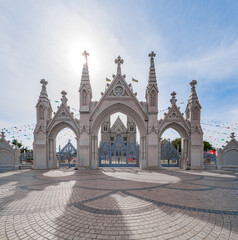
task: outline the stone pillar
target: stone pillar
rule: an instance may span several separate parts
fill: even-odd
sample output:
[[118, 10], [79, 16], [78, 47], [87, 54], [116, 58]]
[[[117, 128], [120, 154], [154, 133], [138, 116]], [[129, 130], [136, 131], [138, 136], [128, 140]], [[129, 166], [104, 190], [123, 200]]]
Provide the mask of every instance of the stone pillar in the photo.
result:
[[50, 169], [57, 168], [57, 161], [56, 152], [55, 139], [54, 137], [50, 137], [47, 139], [48, 151], [48, 168]]
[[162, 168], [161, 159], [161, 152], [162, 138], [158, 137], [158, 168]]
[[91, 161], [91, 168], [93, 169], [97, 169], [98, 167], [98, 136], [96, 135], [92, 135], [91, 138], [91, 147], [92, 151], [90, 152], [92, 152]]
[[184, 159], [183, 164], [184, 162], [183, 168], [189, 168], [190, 167], [189, 163], [188, 152], [189, 147], [188, 146], [189, 142], [188, 139], [184, 139]]
[[79, 138], [77, 137], [75, 137], [77, 146], [76, 148], [77, 150], [77, 157], [76, 166], [74, 166], [78, 168], [79, 166], [80, 160], [79, 155], [80, 157], [79, 150]]
[[141, 151], [140, 158], [140, 168], [142, 169], [146, 169], [147, 167], [146, 157], [147, 153], [146, 140], [146, 136], [142, 136], [140, 142], [141, 143], [140, 146], [140, 153]]

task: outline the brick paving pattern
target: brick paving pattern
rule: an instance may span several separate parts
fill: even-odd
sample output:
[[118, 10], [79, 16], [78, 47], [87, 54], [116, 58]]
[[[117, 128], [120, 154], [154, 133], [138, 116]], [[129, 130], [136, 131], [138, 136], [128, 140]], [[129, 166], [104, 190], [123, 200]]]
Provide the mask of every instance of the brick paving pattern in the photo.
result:
[[222, 239], [238, 239], [238, 174], [226, 171], [186, 171], [174, 169], [155, 171], [144, 171], [136, 169], [105, 169], [89, 170], [81, 169], [76, 171], [72, 169], [62, 169], [46, 171], [32, 170], [15, 171], [0, 173], [0, 239], [111, 239]]

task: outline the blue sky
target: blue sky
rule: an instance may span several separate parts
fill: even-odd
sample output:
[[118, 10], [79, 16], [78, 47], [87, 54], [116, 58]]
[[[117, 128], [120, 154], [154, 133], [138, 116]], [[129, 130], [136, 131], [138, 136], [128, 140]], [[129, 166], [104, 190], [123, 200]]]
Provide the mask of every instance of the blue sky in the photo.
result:
[[[139, 84], [134, 84], [134, 91], [138, 92], [138, 100], [144, 100], [145, 90], [148, 77], [149, 60], [148, 54], [152, 49], [157, 55], [155, 59], [158, 85], [159, 89], [159, 109], [164, 111], [169, 105], [170, 93], [176, 90], [178, 103], [186, 102], [190, 91], [189, 82], [193, 79], [198, 80], [197, 91], [202, 108], [202, 118], [204, 122], [219, 121], [226, 126], [231, 126], [226, 131], [227, 137], [232, 130], [238, 134], [234, 124], [238, 122], [238, 27], [238, 1], [169, 1], [103, 1], [45, 1], [12, 1], [0, 0], [0, 67], [1, 75], [0, 128], [9, 128], [15, 126], [22, 126], [35, 123], [35, 107], [40, 91], [40, 79], [44, 78], [49, 82], [47, 88], [49, 97], [56, 112], [57, 105], [54, 101], [60, 100], [60, 93], [64, 88], [68, 93], [69, 105], [74, 108], [79, 107], [78, 91], [84, 59], [81, 54], [85, 49], [90, 53], [89, 60], [90, 77], [93, 90], [93, 100], [99, 100], [101, 91], [104, 91], [106, 77], [110, 78], [117, 71], [113, 60], [119, 55], [125, 60], [121, 71], [126, 74], [128, 83], [133, 77], [139, 80]], [[204, 132], [205, 138], [211, 135], [209, 131], [217, 132], [216, 137], [209, 139], [219, 146], [223, 144], [221, 140], [224, 133], [224, 129], [216, 128], [211, 124], [208, 130], [208, 125], [204, 125]], [[24, 143], [29, 146], [32, 140], [23, 138]], [[185, 104], [180, 104], [181, 110], [185, 109]]]

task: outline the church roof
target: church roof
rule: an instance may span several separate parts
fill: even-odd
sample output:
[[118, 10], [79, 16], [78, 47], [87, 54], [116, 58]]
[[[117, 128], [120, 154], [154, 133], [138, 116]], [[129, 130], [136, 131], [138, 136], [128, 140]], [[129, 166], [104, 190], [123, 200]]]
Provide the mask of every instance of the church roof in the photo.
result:
[[118, 117], [112, 126], [111, 129], [112, 132], [117, 131], [117, 129], [119, 129], [123, 132], [126, 132], [127, 130], [127, 129], [122, 121], [119, 116]]

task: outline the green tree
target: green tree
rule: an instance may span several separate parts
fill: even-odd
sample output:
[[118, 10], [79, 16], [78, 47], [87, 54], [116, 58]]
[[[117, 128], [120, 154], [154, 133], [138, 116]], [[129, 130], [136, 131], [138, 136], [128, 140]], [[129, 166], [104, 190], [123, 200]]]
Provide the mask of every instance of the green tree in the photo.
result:
[[18, 140], [17, 139], [13, 139], [12, 142], [12, 144], [18, 146], [19, 150], [22, 146], [22, 143], [18, 142]]
[[207, 141], [203, 141], [204, 147], [204, 151], [215, 150], [215, 149], [212, 145], [212, 144]]
[[[203, 141], [204, 147], [203, 151], [204, 149], [204, 151], [215, 150], [215, 149], [212, 145], [212, 144], [207, 141]], [[177, 138], [171, 141], [171, 142], [176, 149], [177, 149], [177, 145], [179, 145], [179, 151], [181, 151], [181, 138]]]
[[171, 141], [171, 142], [175, 148], [176, 149], [177, 149], [177, 145], [179, 145], [179, 152], [181, 152], [181, 138], [177, 138]]

